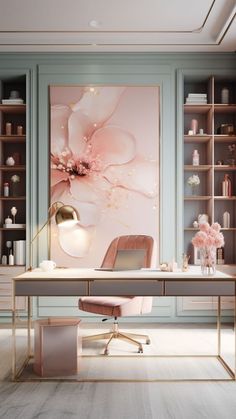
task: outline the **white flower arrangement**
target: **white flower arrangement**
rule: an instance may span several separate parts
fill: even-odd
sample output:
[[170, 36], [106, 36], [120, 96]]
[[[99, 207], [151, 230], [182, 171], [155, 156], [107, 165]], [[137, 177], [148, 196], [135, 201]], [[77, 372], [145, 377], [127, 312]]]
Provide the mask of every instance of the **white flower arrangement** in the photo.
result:
[[188, 184], [192, 187], [196, 186], [200, 184], [200, 179], [198, 175], [193, 175], [189, 177], [187, 181]]
[[14, 175], [11, 177], [11, 181], [14, 183], [19, 183], [20, 181], [20, 176], [18, 175]]

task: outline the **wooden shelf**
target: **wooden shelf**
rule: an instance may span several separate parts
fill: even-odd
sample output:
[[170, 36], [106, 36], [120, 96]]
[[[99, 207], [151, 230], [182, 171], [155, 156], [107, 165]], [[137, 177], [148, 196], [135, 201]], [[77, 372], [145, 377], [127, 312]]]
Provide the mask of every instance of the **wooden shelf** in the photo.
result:
[[26, 230], [25, 226], [24, 228], [6, 228], [0, 227], [0, 231], [25, 231]]
[[0, 135], [0, 141], [4, 142], [15, 143], [24, 143], [26, 140], [26, 135], [20, 135], [22, 136], [16, 135], [10, 135], [12, 136], [4, 135]]
[[202, 143], [206, 143], [213, 138], [213, 136], [208, 134], [204, 134], [206, 135], [184, 135], [184, 142], [187, 143], [197, 143], [201, 144]]
[[26, 113], [26, 104], [12, 105], [6, 105], [0, 104], [0, 112], [3, 112], [7, 114], [14, 113], [18, 113], [23, 114], [21, 113]]
[[213, 110], [213, 105], [211, 104], [184, 104], [184, 110], [185, 114], [191, 114], [193, 113], [204, 114], [208, 113], [212, 108]]
[[218, 135], [214, 135], [214, 141], [217, 143], [232, 143], [236, 142], [236, 135], [222, 135], [216, 134]]
[[4, 165], [0, 166], [0, 170], [5, 171], [24, 171], [26, 170], [26, 166], [24, 165], [15, 165], [11, 166]]
[[1, 198], [0, 196], [0, 200], [5, 201], [20, 200], [18, 201], [22, 200], [26, 200], [26, 197], [24, 196], [15, 196], [17, 197], [12, 196], [6, 197], [2, 196]]
[[214, 109], [215, 113], [232, 113], [236, 112], [236, 104], [214, 104]]
[[236, 228], [221, 228], [222, 231], [236, 231]]
[[228, 201], [232, 201], [236, 200], [236, 196], [226, 197], [228, 196], [214, 196], [214, 199], [217, 200], [221, 201], [225, 200]]
[[212, 165], [197, 165], [199, 166], [193, 165], [185, 165], [184, 168], [185, 171], [189, 171], [193, 172], [191, 171], [201, 172], [205, 172], [211, 169], [212, 167]]
[[7, 265], [0, 264], [0, 267], [8, 268], [21, 267], [23, 268], [27, 265], [9, 265], [5, 264]]
[[224, 165], [214, 165], [214, 170], [217, 171], [224, 171], [222, 172], [231, 171], [236, 171], [236, 166]]
[[197, 196], [185, 196], [184, 199], [186, 201], [206, 201], [211, 199], [213, 197], [209, 196], [199, 196], [195, 195]]

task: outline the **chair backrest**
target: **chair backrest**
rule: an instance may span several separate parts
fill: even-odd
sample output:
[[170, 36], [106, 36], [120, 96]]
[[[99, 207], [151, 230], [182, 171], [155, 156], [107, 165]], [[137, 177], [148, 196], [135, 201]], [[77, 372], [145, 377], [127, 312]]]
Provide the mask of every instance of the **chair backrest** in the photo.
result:
[[101, 267], [104, 268], [112, 268], [115, 262], [118, 249], [146, 249], [146, 256], [144, 262], [143, 268], [154, 267], [154, 255], [155, 245], [154, 240], [151, 236], [143, 235], [126, 235], [117, 237], [113, 240], [108, 248], [103, 260]]

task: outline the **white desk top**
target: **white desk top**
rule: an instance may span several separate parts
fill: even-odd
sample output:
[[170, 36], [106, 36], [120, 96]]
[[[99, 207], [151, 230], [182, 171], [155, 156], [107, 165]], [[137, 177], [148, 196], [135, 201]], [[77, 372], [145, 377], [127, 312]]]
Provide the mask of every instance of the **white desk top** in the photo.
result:
[[217, 270], [215, 275], [207, 276], [202, 275], [201, 272], [200, 266], [190, 266], [189, 270], [185, 272], [180, 271], [176, 272], [164, 272], [157, 269], [144, 269], [132, 271], [101, 271], [93, 269], [60, 268], [45, 272], [38, 268], [31, 271], [28, 271], [12, 279], [16, 281], [27, 280], [60, 280], [77, 279], [82, 281], [85, 280], [123, 280], [127, 279], [132, 280], [132, 279], [139, 280], [147, 279], [154, 280], [202, 280], [220, 280], [225, 279], [236, 280], [236, 275], [231, 275], [218, 271]]

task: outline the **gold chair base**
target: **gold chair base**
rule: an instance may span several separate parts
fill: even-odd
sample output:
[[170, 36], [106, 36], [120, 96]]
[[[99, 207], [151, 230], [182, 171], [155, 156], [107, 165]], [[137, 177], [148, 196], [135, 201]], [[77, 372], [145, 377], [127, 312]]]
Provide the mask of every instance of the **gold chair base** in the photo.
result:
[[144, 335], [128, 333], [123, 333], [119, 331], [117, 323], [113, 323], [113, 330], [110, 332], [99, 334], [83, 337], [82, 341], [92, 341], [104, 339], [108, 339], [108, 341], [105, 347], [104, 351], [104, 355], [108, 355], [109, 353], [108, 347], [110, 343], [113, 339], [120, 339], [125, 341], [138, 347], [138, 353], [143, 353], [143, 350], [142, 343], [135, 339], [144, 339], [146, 344], [150, 344], [150, 339], [148, 335]]

